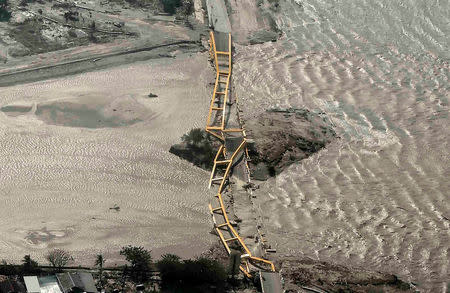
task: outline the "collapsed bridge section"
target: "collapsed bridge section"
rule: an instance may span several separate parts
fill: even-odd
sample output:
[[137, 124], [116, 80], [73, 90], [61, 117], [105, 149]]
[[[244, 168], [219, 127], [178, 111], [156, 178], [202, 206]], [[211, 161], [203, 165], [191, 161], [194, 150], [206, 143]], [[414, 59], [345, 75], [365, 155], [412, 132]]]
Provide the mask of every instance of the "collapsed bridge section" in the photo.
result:
[[[248, 157], [246, 145], [247, 141], [245, 131], [240, 124], [231, 114], [236, 111], [236, 101], [231, 98], [230, 92], [230, 88], [232, 64], [232, 57], [231, 34], [227, 33], [210, 31], [210, 52], [216, 71], [216, 79], [207, 119], [206, 131], [221, 141], [221, 145], [215, 157], [210, 179], [209, 186], [218, 185], [218, 191], [215, 196], [215, 200], [209, 207], [213, 219], [215, 232], [216, 232], [228, 253], [231, 254], [232, 249], [237, 249], [242, 253], [240, 269], [247, 277], [251, 277], [253, 272], [259, 270], [275, 272], [275, 265], [270, 261], [266, 259], [254, 256], [248, 247], [244, 242], [229, 219], [223, 197], [228, 187], [230, 174], [234, 170], [238, 177], [245, 178], [245, 172], [249, 172], [246, 164]], [[245, 168], [235, 168], [240, 166]]]

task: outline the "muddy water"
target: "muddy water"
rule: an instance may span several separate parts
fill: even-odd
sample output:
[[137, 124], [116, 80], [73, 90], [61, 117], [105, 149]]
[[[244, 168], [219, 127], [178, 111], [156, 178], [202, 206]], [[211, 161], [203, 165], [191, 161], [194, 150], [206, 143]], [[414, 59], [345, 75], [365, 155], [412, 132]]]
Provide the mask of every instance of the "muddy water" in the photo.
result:
[[449, 100], [450, 96], [449, 31], [450, 6], [448, 1], [392, 1], [388, 0], [366, 1], [334, 1], [305, 0], [301, 1], [281, 1], [280, 12], [275, 15], [284, 37], [277, 42], [238, 48], [234, 74], [236, 93], [244, 103], [247, 120], [269, 107], [306, 107], [313, 110], [326, 112], [333, 122], [340, 138], [319, 153], [302, 162], [292, 166], [278, 177], [263, 184], [258, 192], [258, 200], [266, 219], [268, 234], [280, 253], [295, 253], [319, 259], [395, 273], [404, 279], [416, 283], [422, 291], [445, 292], [450, 280], [450, 197], [449, 147], [450, 135]]

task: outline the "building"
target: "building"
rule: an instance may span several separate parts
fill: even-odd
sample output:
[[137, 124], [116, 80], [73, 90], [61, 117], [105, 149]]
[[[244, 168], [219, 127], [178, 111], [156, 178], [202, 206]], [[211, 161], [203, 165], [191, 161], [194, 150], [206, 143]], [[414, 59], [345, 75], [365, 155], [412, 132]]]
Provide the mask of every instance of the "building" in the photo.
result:
[[27, 293], [39, 293], [41, 292], [40, 287], [40, 285], [37, 277], [35, 276], [24, 276], [24, 280], [27, 291]]
[[95, 284], [92, 274], [84, 272], [70, 272], [66, 273], [57, 274], [57, 278], [61, 287], [63, 293], [98, 293]]
[[[24, 277], [24, 281], [26, 286], [27, 291], [18, 291], [16, 292], [38, 293], [98, 293], [95, 284], [92, 274], [84, 272], [71, 272], [69, 273], [61, 273], [56, 275], [42, 277], [32, 276], [28, 276]], [[0, 293], [11, 293], [8, 291], [2, 292], [0, 287]], [[10, 291], [15, 292], [17, 291]]]
[[27, 291], [25, 292], [30, 293], [62, 293], [60, 286], [56, 277], [57, 276], [47, 276], [43, 277], [31, 276], [25, 276], [24, 279], [25, 284]]
[[56, 277], [57, 276], [52, 275], [52, 276], [39, 277], [38, 279], [39, 281], [41, 292], [42, 293], [62, 293], [60, 286]]

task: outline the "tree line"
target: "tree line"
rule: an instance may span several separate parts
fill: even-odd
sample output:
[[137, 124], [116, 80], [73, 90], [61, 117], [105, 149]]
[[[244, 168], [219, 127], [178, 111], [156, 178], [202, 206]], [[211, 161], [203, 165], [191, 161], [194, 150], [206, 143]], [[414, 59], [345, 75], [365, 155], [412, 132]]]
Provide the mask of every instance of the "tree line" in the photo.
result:
[[[135, 284], [144, 284], [149, 282], [155, 271], [159, 272], [160, 281], [159, 286], [162, 292], [225, 292], [223, 288], [228, 288], [229, 274], [236, 274], [216, 260], [204, 257], [192, 259], [182, 260], [179, 256], [172, 254], [164, 254], [159, 261], [154, 262], [151, 256], [151, 252], [140, 246], [130, 246], [121, 247], [120, 253], [128, 263], [116, 269], [121, 276], [119, 282], [123, 282], [121, 287], [124, 288], [126, 282], [131, 282]], [[30, 255], [25, 255], [20, 265], [9, 264], [3, 260], [0, 264], [0, 275], [15, 276], [38, 275], [48, 274], [48, 267], [52, 268], [49, 272], [54, 273], [63, 272], [65, 267], [74, 260], [70, 253], [61, 249], [54, 249], [48, 253], [45, 258], [51, 266], [45, 266], [39, 265], [37, 261], [33, 260]], [[99, 288], [104, 288], [107, 282], [108, 277], [104, 271], [105, 258], [100, 253], [96, 258], [93, 269], [97, 270], [97, 284]]]

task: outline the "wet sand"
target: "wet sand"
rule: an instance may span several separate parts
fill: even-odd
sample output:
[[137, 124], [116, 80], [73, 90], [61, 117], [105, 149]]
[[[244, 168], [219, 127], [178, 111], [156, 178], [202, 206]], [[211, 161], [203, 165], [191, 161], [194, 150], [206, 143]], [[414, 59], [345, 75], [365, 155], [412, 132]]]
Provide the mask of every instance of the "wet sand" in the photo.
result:
[[[0, 107], [10, 107], [0, 113], [0, 215], [0, 246], [1, 258], [18, 263], [26, 253], [41, 261], [48, 250], [56, 247], [70, 250], [77, 264], [92, 265], [96, 254], [103, 253], [107, 259], [107, 265], [116, 263], [122, 258], [117, 255], [123, 245], [141, 245], [152, 250], [155, 258], [164, 253], [173, 252], [185, 257], [191, 257], [205, 250], [216, 238], [209, 234], [211, 226], [206, 207], [211, 194], [207, 187], [209, 173], [167, 152], [171, 145], [179, 142], [181, 136], [192, 128], [204, 126], [211, 89], [206, 86], [214, 76], [204, 53], [177, 55], [176, 59], [166, 58], [145, 61], [108, 69], [34, 83], [5, 87], [1, 89]], [[148, 98], [150, 92], [157, 94], [157, 98]], [[17, 109], [21, 115], [10, 115]]]

